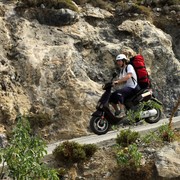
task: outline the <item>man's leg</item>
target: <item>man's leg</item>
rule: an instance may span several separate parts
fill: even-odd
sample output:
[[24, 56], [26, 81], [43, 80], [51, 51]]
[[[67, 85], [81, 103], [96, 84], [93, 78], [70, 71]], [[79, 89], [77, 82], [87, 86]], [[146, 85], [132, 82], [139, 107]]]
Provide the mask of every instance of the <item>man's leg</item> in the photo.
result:
[[114, 115], [116, 116], [120, 114], [121, 110], [120, 108], [119, 110], [118, 104], [111, 103], [111, 104], [115, 111]]
[[119, 117], [123, 117], [126, 116], [125, 110], [125, 106], [119, 102], [118, 105], [121, 110], [120, 115], [119, 113]]
[[118, 104], [117, 92], [115, 92], [111, 94], [109, 102], [111, 104], [115, 111], [114, 115], [115, 113], [115, 117], [116, 116], [120, 114], [120, 112], [119, 108], [117, 104]]
[[111, 103], [111, 104], [115, 111], [118, 111], [119, 110], [117, 104]]
[[124, 106], [125, 99], [133, 95], [134, 89], [127, 87], [125, 87], [119, 90], [118, 91], [117, 93], [118, 97], [118, 101], [119, 101], [118, 105], [121, 110], [121, 112], [119, 116], [119, 117], [123, 117], [126, 116], [125, 109], [125, 104]]

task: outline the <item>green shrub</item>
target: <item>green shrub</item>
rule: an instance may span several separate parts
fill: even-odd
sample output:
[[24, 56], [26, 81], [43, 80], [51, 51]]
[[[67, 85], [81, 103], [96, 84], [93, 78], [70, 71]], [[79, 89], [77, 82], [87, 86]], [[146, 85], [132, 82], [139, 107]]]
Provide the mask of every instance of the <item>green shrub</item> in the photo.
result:
[[78, 5], [85, 5], [83, 4], [87, 3], [88, 0], [74, 0], [74, 2]]
[[85, 159], [85, 153], [82, 149], [81, 145], [75, 142], [71, 142], [67, 141], [65, 142], [64, 142], [60, 145], [54, 149], [53, 154], [58, 161], [69, 162], [74, 162], [72, 163], [76, 162], [81, 161]]
[[63, 179], [64, 175], [68, 173], [68, 170], [64, 168], [59, 168], [58, 170], [57, 168], [58, 176], [60, 179], [60, 180]]
[[121, 130], [119, 134], [117, 136], [115, 140], [116, 140], [116, 143], [123, 147], [126, 147], [131, 144], [136, 142], [137, 139], [140, 138], [140, 134], [138, 132], [132, 131], [129, 129], [125, 130]]
[[119, 150], [117, 153], [116, 158], [117, 156], [117, 162], [119, 166], [124, 167], [128, 167], [137, 168], [139, 167], [141, 163], [142, 155], [138, 150], [138, 148], [136, 144], [132, 144], [127, 147]]
[[158, 135], [157, 132], [153, 131], [154, 132], [150, 132], [145, 135], [141, 137], [142, 142], [146, 143], [147, 144], [151, 144], [153, 142], [158, 142], [158, 145], [161, 141], [161, 140]]
[[141, 5], [134, 4], [129, 11], [132, 13], [144, 14], [145, 15], [148, 17], [150, 17], [152, 14], [151, 9]]
[[96, 152], [97, 148], [97, 146], [95, 145], [82, 145], [76, 142], [73, 142], [65, 141], [54, 149], [53, 154], [55, 158], [59, 161], [71, 163], [76, 163], [83, 162], [87, 160]]
[[92, 157], [93, 155], [97, 150], [98, 149], [96, 145], [92, 144], [85, 144], [84, 146], [83, 144], [83, 149], [85, 152], [87, 160], [88, 159]]
[[142, 137], [141, 138], [142, 142], [146, 143], [147, 144], [154, 144], [161, 145], [164, 141], [171, 142], [176, 138], [177, 138], [176, 134], [175, 134], [174, 130], [171, 129], [168, 124], [166, 124], [161, 126], [156, 130], [158, 131], [151, 132], [147, 134]]
[[130, 124], [133, 124], [141, 120], [142, 118], [141, 119], [141, 114], [142, 108], [138, 108], [140, 109], [135, 110], [137, 111], [133, 110], [129, 110], [127, 113], [127, 119], [129, 120]]
[[166, 125], [163, 125], [158, 128], [158, 132], [159, 136], [162, 140], [163, 141], [172, 142], [173, 141], [175, 137], [175, 133], [174, 132], [168, 124], [164, 124]]
[[142, 120], [141, 115], [142, 111], [147, 110], [151, 109], [149, 108], [161, 109], [162, 111], [162, 106], [158, 103], [154, 101], [148, 100], [150, 101], [145, 102], [141, 102], [138, 106], [139, 107], [135, 110], [129, 110], [127, 113], [127, 117], [131, 124], [132, 124], [141, 120]]
[[117, 7], [120, 6], [123, 10], [125, 12], [129, 10], [130, 8], [128, 4], [123, 2], [118, 2], [118, 4], [117, 2], [115, 6]]
[[[45, 142], [39, 138], [35, 136], [31, 136], [31, 132], [30, 125], [27, 119], [23, 117], [19, 116], [17, 120], [17, 124], [12, 133], [12, 137], [11, 137], [7, 147], [6, 147], [0, 151], [1, 157], [1, 162], [7, 164], [7, 176], [8, 176], [14, 179], [19, 179], [23, 180], [30, 179], [40, 179], [42, 178], [58, 180], [57, 172], [54, 170], [49, 169], [43, 162], [42, 164], [42, 159], [47, 152], [45, 151], [46, 146]], [[4, 173], [2, 167], [1, 173]], [[2, 174], [0, 174], [0, 177], [2, 177]]]
[[173, 5], [179, 5], [180, 3], [180, 1], [178, 0], [169, 0], [163, 1], [165, 0], [160, 0], [159, 3], [158, 1], [156, 5], [161, 7], [166, 5], [167, 3], [168, 6]]
[[72, 1], [73, 0], [19, 0], [27, 7], [40, 7], [42, 3], [46, 8], [53, 8], [55, 9], [66, 8], [70, 9], [74, 11], [78, 11], [77, 7], [75, 5]]
[[42, 128], [51, 124], [52, 122], [51, 123], [51, 118], [49, 114], [45, 113], [39, 113], [37, 114], [30, 114], [26, 117], [29, 119], [30, 124], [32, 128], [36, 128], [38, 127]]
[[168, 0], [168, 5], [180, 5], [180, 0]]
[[[171, 5], [179, 5], [180, 3], [180, 1], [178, 0], [150, 0], [152, 1], [147, 0], [143, 2], [144, 6], [158, 7], [162, 7], [166, 5], [170, 6]], [[141, 4], [142, 0], [138, 0], [138, 4]]]

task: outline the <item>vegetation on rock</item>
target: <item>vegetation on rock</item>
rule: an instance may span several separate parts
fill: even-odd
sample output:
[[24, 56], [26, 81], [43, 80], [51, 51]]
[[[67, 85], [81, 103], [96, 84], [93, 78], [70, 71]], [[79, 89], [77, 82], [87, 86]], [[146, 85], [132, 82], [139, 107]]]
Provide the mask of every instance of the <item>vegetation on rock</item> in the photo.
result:
[[64, 142], [54, 149], [53, 154], [56, 160], [62, 162], [70, 164], [83, 162], [91, 158], [93, 155], [97, 150], [98, 149], [96, 145], [92, 144], [86, 144], [82, 145], [76, 142], [72, 142], [66, 141]]
[[123, 147], [126, 147], [130, 145], [131, 144], [135, 143], [140, 136], [141, 135], [137, 132], [130, 130], [132, 129], [128, 129], [126, 130], [121, 130], [119, 134], [117, 135], [116, 139], [116, 143], [119, 145]]
[[[12, 133], [12, 137], [10, 137], [10, 139], [6, 147], [5, 148], [0, 150], [0, 156], [1, 162], [3, 165], [0, 176], [1, 178], [5, 175], [14, 179], [19, 179], [23, 180], [28, 179], [42, 179], [40, 178], [49, 179], [55, 179], [53, 180], [59, 179], [55, 170], [51, 169], [45, 165], [42, 161], [42, 159], [46, 154], [47, 153], [45, 149], [46, 145], [44, 141], [37, 137], [32, 135], [30, 125], [27, 119], [21, 116], [17, 118], [17, 124]], [[4, 168], [6, 162], [8, 168]]]

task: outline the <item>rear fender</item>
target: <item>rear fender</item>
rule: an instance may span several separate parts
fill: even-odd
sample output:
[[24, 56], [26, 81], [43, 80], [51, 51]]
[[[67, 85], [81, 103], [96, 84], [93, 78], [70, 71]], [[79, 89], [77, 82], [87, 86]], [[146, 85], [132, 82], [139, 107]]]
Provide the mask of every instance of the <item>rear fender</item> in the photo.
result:
[[162, 102], [161, 102], [157, 99], [154, 97], [152, 97], [151, 100], [159, 104], [159, 105], [163, 105]]

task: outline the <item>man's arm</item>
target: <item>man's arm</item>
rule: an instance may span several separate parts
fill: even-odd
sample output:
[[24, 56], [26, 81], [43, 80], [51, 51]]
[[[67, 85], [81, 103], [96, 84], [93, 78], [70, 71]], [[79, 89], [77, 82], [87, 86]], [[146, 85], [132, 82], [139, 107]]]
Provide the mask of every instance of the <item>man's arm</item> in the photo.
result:
[[122, 78], [117, 80], [112, 83], [114, 84], [120, 84], [124, 82], [125, 82], [132, 77], [132, 73], [130, 72], [131, 73], [127, 73], [127, 75]]

